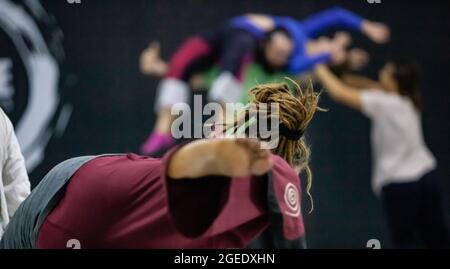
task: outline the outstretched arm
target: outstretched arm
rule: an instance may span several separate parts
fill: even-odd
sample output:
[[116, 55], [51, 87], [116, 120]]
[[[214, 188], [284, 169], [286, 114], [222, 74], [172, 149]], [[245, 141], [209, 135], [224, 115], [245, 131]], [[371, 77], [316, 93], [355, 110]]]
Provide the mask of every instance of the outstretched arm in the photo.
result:
[[334, 100], [357, 110], [361, 110], [362, 106], [361, 94], [357, 89], [348, 85], [343, 82], [336, 76], [331, 72], [327, 66], [323, 65], [318, 65], [315, 70], [315, 73], [320, 82], [324, 85], [325, 89]]
[[193, 142], [186, 145], [177, 151], [172, 157], [169, 164], [167, 173], [169, 177], [173, 179], [198, 178], [209, 176], [215, 176], [238, 177], [254, 175], [262, 175], [268, 172], [272, 166], [270, 151], [261, 149], [260, 144], [257, 140], [245, 139], [230, 139], [225, 138], [221, 139], [204, 139]]
[[316, 13], [301, 21], [301, 25], [302, 25], [306, 35], [309, 37], [315, 37], [320, 34], [332, 28], [338, 27], [342, 28], [355, 30], [360, 31], [362, 27], [364, 19], [360, 16], [348, 10], [339, 7], [335, 7]]
[[379, 84], [375, 81], [366, 77], [360, 75], [349, 73], [344, 73], [341, 78], [344, 83], [350, 86], [359, 89], [357, 90], [365, 89], [380, 88]]
[[318, 13], [309, 17], [306, 19], [301, 21], [302, 28], [307, 37], [315, 37], [327, 30], [331, 28], [339, 28], [350, 29], [362, 32], [372, 40], [377, 43], [386, 43], [389, 39], [389, 29], [386, 25], [368, 20], [348, 10], [339, 7], [335, 7]]

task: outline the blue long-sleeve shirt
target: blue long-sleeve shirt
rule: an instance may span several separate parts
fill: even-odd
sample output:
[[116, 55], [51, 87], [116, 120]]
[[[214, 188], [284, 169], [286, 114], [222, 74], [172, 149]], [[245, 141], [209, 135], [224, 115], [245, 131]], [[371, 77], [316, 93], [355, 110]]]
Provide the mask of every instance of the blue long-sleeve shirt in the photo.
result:
[[348, 10], [339, 7], [335, 7], [315, 14], [305, 19], [300, 22], [302, 30], [307, 37], [313, 38], [325, 31], [331, 28], [339, 28], [350, 29], [360, 31], [361, 29], [363, 18], [356, 14]]
[[[363, 18], [352, 12], [342, 8], [337, 7], [320, 12], [309, 17], [302, 21], [298, 21], [290, 17], [270, 16], [274, 21], [276, 28], [282, 28], [288, 30], [294, 41], [294, 49], [287, 68], [289, 72], [297, 74], [311, 70], [316, 64], [329, 62], [332, 56], [328, 53], [322, 53], [315, 55], [308, 55], [305, 46], [308, 40], [331, 28], [339, 28], [350, 29], [360, 31], [361, 29]], [[240, 16], [230, 20], [230, 26], [246, 30], [257, 38], [263, 38], [266, 32], [252, 23], [247, 16]]]

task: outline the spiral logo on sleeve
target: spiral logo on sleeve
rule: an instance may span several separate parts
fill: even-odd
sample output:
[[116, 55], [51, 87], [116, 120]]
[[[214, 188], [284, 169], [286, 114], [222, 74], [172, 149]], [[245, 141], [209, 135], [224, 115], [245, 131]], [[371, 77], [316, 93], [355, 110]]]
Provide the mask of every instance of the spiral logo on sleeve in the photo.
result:
[[294, 184], [290, 183], [288, 183], [285, 188], [284, 199], [288, 209], [285, 213], [286, 214], [293, 217], [298, 217], [300, 214], [299, 192], [297, 188]]
[[20, 1], [0, 0], [0, 51], [0, 105], [10, 118], [15, 126], [15, 130], [25, 158], [27, 168], [30, 173], [44, 158], [45, 148], [56, 131], [62, 132], [65, 127], [71, 111], [71, 107], [62, 104], [59, 89], [60, 73], [59, 62], [64, 56], [62, 45], [62, 33], [38, 0], [26, 0]]

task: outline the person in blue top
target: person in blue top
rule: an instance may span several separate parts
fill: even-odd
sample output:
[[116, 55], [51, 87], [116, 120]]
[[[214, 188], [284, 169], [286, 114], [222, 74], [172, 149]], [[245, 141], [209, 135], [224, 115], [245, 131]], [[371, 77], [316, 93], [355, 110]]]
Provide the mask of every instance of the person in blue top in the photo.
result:
[[190, 38], [182, 44], [172, 57], [168, 64], [159, 58], [159, 47], [158, 43], [152, 43], [149, 48], [144, 51], [141, 57], [141, 71], [145, 74], [157, 75], [164, 77], [158, 88], [157, 98], [155, 108], [158, 114], [157, 122], [153, 131], [141, 148], [141, 153], [151, 155], [173, 145], [175, 141], [171, 135], [170, 129], [173, 118], [170, 112], [172, 105], [179, 103], [188, 103], [190, 95], [190, 84], [194, 75], [215, 65], [219, 65], [220, 73], [213, 82], [208, 96], [211, 100], [222, 104], [238, 102], [242, 95], [242, 74], [247, 63], [256, 61], [269, 72], [277, 72], [282, 71], [288, 74], [297, 75], [312, 70], [316, 64], [330, 63], [338, 63], [345, 59], [345, 51], [350, 42], [348, 36], [344, 34], [337, 34], [331, 38], [319, 35], [330, 29], [345, 29], [358, 31], [363, 33], [376, 43], [384, 43], [388, 41], [390, 36], [389, 28], [385, 25], [365, 19], [352, 12], [342, 8], [337, 7], [320, 12], [301, 21], [288, 17], [254, 14], [247, 14], [233, 18], [217, 29]]

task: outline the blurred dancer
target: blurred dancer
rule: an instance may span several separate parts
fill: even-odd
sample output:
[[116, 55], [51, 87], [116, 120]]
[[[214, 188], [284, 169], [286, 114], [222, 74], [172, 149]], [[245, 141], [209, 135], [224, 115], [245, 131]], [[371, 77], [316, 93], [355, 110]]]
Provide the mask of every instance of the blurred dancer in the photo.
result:
[[311, 183], [312, 174], [308, 166], [309, 150], [302, 136], [317, 109], [318, 96], [310, 89], [293, 95], [285, 84], [259, 85], [252, 92], [252, 103], [279, 103], [280, 137], [279, 144], [272, 152], [262, 149], [259, 141], [245, 138], [222, 138], [198, 140], [172, 150], [161, 159], [138, 156], [134, 154], [81, 157], [63, 162], [50, 171], [19, 209], [8, 227], [0, 244], [0, 248], [64, 248], [75, 240], [80, 248], [246, 248], [255, 238], [272, 225], [277, 225], [284, 237], [282, 247], [303, 248], [304, 225], [301, 209], [301, 187], [298, 174], [305, 170]]
[[[226, 25], [214, 31], [193, 37], [184, 42], [173, 56], [168, 65], [158, 57], [159, 53], [159, 46], [155, 43], [151, 45], [141, 58], [141, 70], [147, 74], [156, 74], [164, 77], [158, 88], [157, 102], [155, 108], [158, 114], [157, 122], [153, 131], [141, 148], [141, 153], [150, 155], [155, 152], [173, 145], [174, 141], [170, 133], [170, 127], [173, 119], [170, 112], [171, 106], [177, 103], [188, 103], [190, 94], [188, 85], [193, 75], [218, 63], [219, 67], [219, 74], [213, 81], [209, 94], [210, 100], [221, 103], [234, 103], [239, 102], [243, 93], [243, 73], [248, 65], [256, 60], [268, 72], [282, 71], [286, 74], [295, 75], [310, 71], [315, 64], [341, 61], [349, 41], [345, 36], [337, 35], [333, 38], [322, 37], [318, 38], [320, 34], [329, 29], [338, 27], [360, 31], [377, 43], [383, 43], [389, 40], [389, 30], [385, 25], [367, 20], [347, 10], [340, 8], [334, 8], [319, 13], [301, 21], [286, 17], [250, 14], [231, 19]], [[256, 78], [252, 78], [251, 84], [255, 84]], [[265, 82], [258, 79], [258, 83]]]
[[321, 65], [316, 68], [316, 74], [331, 97], [335, 100], [361, 112], [372, 121], [372, 129], [371, 138], [374, 163], [372, 185], [375, 193], [379, 195], [383, 204], [391, 234], [396, 247], [401, 248], [414, 248], [418, 247], [437, 248], [449, 248], [448, 236], [444, 213], [443, 196], [437, 173], [436, 160], [426, 145], [423, 138], [421, 121], [422, 101], [419, 90], [419, 74], [418, 67], [413, 62], [406, 60], [392, 60], [386, 64], [379, 74], [379, 81], [375, 82], [368, 79], [361, 79], [357, 81], [362, 90], [357, 87], [345, 83], [332, 74], [326, 66]]
[[21, 203], [23, 202], [30, 192], [30, 185], [23, 157], [11, 122], [0, 107], [0, 240], [7, 225]]

